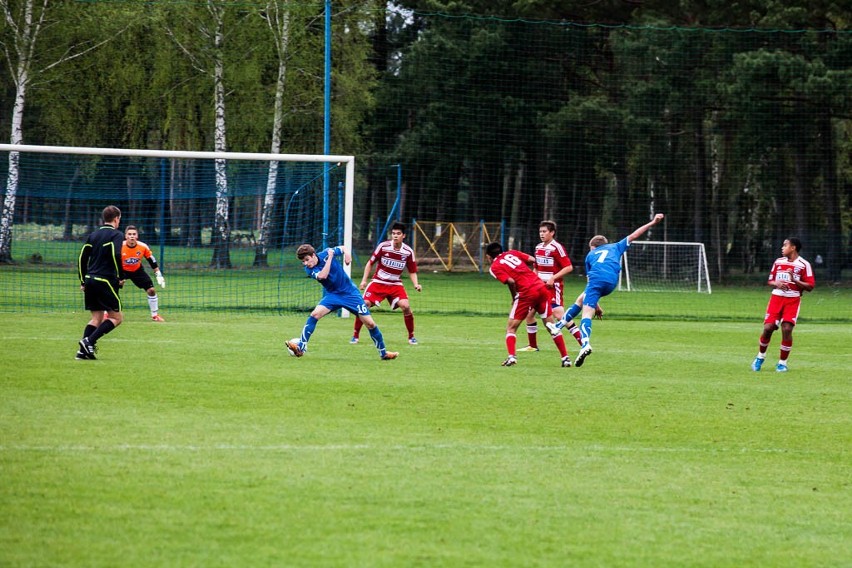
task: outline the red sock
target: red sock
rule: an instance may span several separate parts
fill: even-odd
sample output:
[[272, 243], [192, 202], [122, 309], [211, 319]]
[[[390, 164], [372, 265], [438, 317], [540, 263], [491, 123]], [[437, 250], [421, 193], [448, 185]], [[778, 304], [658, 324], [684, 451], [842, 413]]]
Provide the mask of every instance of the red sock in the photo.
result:
[[363, 323], [359, 317], [356, 317], [354, 326], [353, 337], [358, 338], [362, 327], [363, 327]]
[[516, 341], [517, 339], [515, 333], [506, 333], [506, 344], [507, 350], [509, 355], [514, 357], [516, 354]]
[[786, 362], [789, 356], [793, 344], [792, 339], [788, 341], [783, 340], [781, 341], [780, 354], [780, 362]]
[[764, 340], [763, 335], [761, 335], [759, 341], [759, 353], [765, 355], [766, 352], [769, 344], [769, 340]]
[[528, 336], [529, 346], [536, 348], [538, 348], [537, 343], [537, 324], [533, 324], [531, 325], [527, 325], [527, 332]]
[[579, 327], [572, 321], [568, 327], [567, 330], [572, 334], [579, 345], [582, 345], [581, 332]]
[[409, 313], [404, 315], [404, 322], [407, 329], [409, 338], [414, 338], [414, 318], [413, 313]]
[[557, 347], [559, 351], [561, 356], [564, 357], [568, 355], [567, 349], [565, 343], [564, 338], [562, 334], [561, 334], [553, 338], [553, 340]]

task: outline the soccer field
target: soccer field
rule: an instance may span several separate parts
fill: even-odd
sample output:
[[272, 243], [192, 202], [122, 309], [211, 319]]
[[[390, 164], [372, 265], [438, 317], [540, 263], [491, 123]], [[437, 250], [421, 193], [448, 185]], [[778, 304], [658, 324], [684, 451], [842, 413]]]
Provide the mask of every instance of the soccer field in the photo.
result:
[[375, 314], [390, 349], [402, 351], [399, 360], [381, 362], [369, 341], [349, 346], [352, 319], [322, 319], [305, 358], [288, 358], [281, 341], [299, 334], [305, 315], [273, 316], [167, 312], [168, 323], [154, 324], [139, 310], [101, 343], [98, 362], [75, 361], [73, 355], [86, 318], [82, 313], [1, 314], [3, 345], [0, 355], [0, 565], [11, 566], [841, 566], [852, 560], [850, 383], [852, 332], [848, 323], [806, 323], [797, 328], [788, 374], [774, 373], [780, 336], [774, 336], [766, 370], [755, 374], [749, 369], [761, 325], [759, 312], [751, 322], [596, 320], [592, 355], [581, 369], [562, 369], [553, 343], [540, 331], [540, 353], [520, 353], [517, 367], [503, 368], [505, 318], [418, 315], [418, 346], [407, 346], [401, 315], [381, 310]]

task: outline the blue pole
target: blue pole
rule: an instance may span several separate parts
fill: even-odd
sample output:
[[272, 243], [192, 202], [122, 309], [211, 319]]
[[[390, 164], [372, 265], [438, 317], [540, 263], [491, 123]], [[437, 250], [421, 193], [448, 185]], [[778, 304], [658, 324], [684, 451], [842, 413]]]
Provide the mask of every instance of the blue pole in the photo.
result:
[[395, 201], [389, 213], [382, 231], [378, 236], [377, 243], [382, 241], [386, 238], [387, 232], [392, 220], [394, 219], [401, 202], [401, 187], [402, 181], [401, 164], [395, 164], [390, 167], [397, 168], [397, 189]]
[[[324, 90], [324, 135], [323, 152], [326, 156], [330, 154], [331, 101], [331, 29], [331, 0], [325, 0], [325, 67]], [[329, 221], [329, 163], [323, 163], [323, 248], [328, 247]]]
[[160, 166], [161, 172], [160, 180], [161, 186], [161, 192], [159, 218], [160, 234], [160, 247], [159, 260], [161, 266], [164, 261], [164, 248], [166, 239], [165, 228], [165, 211], [166, 197], [167, 163], [166, 158], [161, 158]]
[[[340, 181], [338, 184], [338, 215], [336, 232], [338, 236], [338, 242], [343, 243], [344, 229], [344, 200], [345, 196], [344, 189], [344, 182]], [[354, 250], [349, 252], [354, 255]]]

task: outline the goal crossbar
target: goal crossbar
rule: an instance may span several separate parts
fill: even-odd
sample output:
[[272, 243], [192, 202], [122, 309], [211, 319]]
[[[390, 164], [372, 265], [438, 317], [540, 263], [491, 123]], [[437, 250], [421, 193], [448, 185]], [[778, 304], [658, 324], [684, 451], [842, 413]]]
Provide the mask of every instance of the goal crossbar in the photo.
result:
[[354, 163], [354, 156], [340, 155], [290, 154], [235, 152], [195, 151], [108, 148], [86, 147], [48, 146], [15, 144], [0, 144], [0, 151], [19, 152], [36, 152], [43, 153], [126, 156], [176, 158], [189, 159], [219, 159], [269, 161], [290, 161]]

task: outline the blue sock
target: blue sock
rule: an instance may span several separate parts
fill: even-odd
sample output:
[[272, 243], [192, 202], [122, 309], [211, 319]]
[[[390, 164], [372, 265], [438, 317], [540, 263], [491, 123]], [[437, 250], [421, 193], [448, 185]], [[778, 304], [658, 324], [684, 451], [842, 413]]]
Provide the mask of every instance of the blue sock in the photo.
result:
[[386, 353], [386, 348], [384, 343], [382, 334], [377, 326], [372, 329], [369, 329], [369, 333], [372, 339], [374, 344], [379, 351], [381, 357], [384, 357]]
[[591, 334], [592, 328], [592, 322], [591, 318], [583, 318], [580, 325], [581, 337], [582, 344], [585, 346], [589, 342]]
[[307, 319], [301, 335], [300, 342], [300, 348], [304, 350], [307, 348], [307, 344], [312, 334], [314, 333], [318, 320], [312, 316], [309, 316]]
[[572, 304], [567, 311], [563, 319], [567, 322], [568, 321], [575, 318], [581, 311], [581, 307], [576, 304]]

